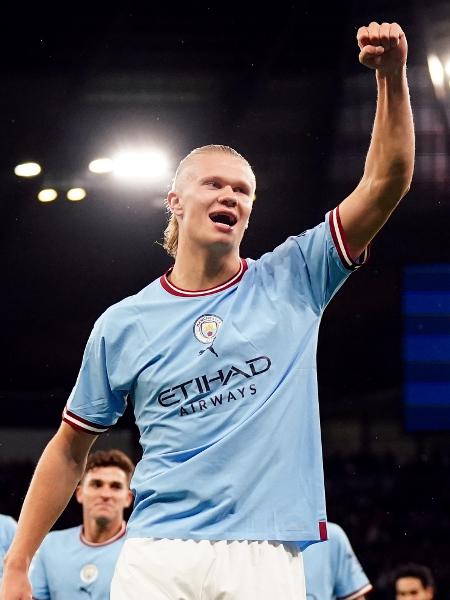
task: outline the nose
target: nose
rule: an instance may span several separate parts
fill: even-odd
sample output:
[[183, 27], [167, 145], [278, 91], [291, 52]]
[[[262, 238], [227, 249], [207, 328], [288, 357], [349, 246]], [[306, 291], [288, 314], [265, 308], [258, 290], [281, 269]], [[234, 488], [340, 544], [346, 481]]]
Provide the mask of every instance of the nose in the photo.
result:
[[218, 199], [219, 202], [229, 208], [233, 208], [237, 205], [237, 200], [233, 190], [231, 186], [227, 185], [222, 189]]
[[101, 494], [102, 498], [108, 499], [109, 498], [112, 496], [112, 492], [110, 488], [108, 486], [104, 486], [101, 491]]

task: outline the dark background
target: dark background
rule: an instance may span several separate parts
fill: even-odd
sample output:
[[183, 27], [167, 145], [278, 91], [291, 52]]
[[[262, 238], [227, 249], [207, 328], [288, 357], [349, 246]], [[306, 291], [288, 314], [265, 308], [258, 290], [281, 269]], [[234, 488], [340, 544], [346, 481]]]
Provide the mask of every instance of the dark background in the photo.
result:
[[[433, 25], [441, 13], [441, 2], [418, 3], [380, 0], [369, 3], [344, 2], [332, 9], [318, 2], [277, 3], [266, 7], [236, 3], [185, 5], [131, 3], [101, 7], [22, 8], [5, 12], [0, 47], [1, 66], [0, 233], [2, 325], [0, 459], [3, 471], [0, 510], [17, 516], [33, 463], [10, 467], [14, 448], [1, 442], [2, 432], [16, 431], [18, 445], [25, 443], [28, 430], [54, 430], [78, 370], [85, 343], [95, 319], [111, 304], [141, 289], [172, 264], [159, 244], [166, 217], [162, 202], [171, 181], [159, 186], [129, 187], [87, 174], [88, 161], [128, 144], [161, 145], [171, 157], [173, 169], [191, 148], [210, 143], [230, 144], [250, 160], [257, 178], [257, 199], [241, 253], [254, 258], [316, 223], [354, 188], [361, 177], [374, 114], [376, 94], [374, 75], [358, 63], [357, 28], [373, 20], [400, 22], [409, 41], [409, 77], [417, 134], [417, 162], [413, 188], [375, 241], [369, 265], [353, 275], [328, 308], [321, 329], [318, 359], [329, 515], [345, 527], [376, 589], [372, 597], [381, 598], [386, 589], [387, 573], [397, 563], [411, 558], [434, 566], [443, 598], [448, 582], [442, 556], [449, 553], [448, 434], [404, 432], [402, 415], [401, 308], [402, 268], [407, 264], [449, 262], [448, 126], [433, 91], [426, 64], [427, 49], [433, 41]], [[87, 187], [87, 200], [73, 204], [61, 198], [50, 204], [39, 204], [35, 195], [45, 185], [63, 190], [76, 184]], [[29, 181], [14, 177], [14, 165], [32, 159], [43, 165], [43, 174]], [[62, 527], [80, 518], [74, 508], [60, 522]], [[129, 413], [117, 427], [135, 429]]]

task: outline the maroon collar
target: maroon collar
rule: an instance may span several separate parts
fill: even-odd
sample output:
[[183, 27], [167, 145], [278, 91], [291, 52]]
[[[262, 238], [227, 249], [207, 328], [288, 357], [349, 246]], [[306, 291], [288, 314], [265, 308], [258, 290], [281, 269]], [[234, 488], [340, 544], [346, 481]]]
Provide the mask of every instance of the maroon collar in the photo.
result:
[[172, 266], [165, 274], [160, 277], [160, 282], [163, 288], [170, 294], [181, 297], [194, 297], [210, 295], [224, 290], [238, 283], [242, 278], [248, 267], [247, 260], [240, 258], [241, 263], [239, 270], [229, 279], [223, 283], [217, 286], [203, 290], [186, 290], [178, 287], [171, 283], [168, 278], [173, 268]]
[[98, 547], [107, 545], [112, 543], [116, 541], [125, 535], [126, 531], [126, 523], [124, 520], [120, 529], [114, 536], [103, 542], [99, 542], [97, 543], [93, 542], [89, 542], [86, 538], [84, 534], [84, 526], [81, 527], [80, 535], [80, 539], [83, 544], [93, 547]]

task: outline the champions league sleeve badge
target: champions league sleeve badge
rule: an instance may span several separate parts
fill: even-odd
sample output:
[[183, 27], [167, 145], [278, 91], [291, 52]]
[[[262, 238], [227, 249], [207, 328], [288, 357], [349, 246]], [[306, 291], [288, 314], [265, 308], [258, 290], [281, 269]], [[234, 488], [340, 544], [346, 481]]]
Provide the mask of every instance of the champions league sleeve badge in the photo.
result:
[[213, 343], [220, 327], [223, 322], [221, 318], [216, 315], [210, 314], [205, 314], [198, 318], [194, 323], [193, 332], [197, 340], [203, 344], [207, 344], [209, 346], [199, 351], [199, 355], [202, 355], [206, 350], [210, 350], [217, 358], [218, 356], [213, 347]]

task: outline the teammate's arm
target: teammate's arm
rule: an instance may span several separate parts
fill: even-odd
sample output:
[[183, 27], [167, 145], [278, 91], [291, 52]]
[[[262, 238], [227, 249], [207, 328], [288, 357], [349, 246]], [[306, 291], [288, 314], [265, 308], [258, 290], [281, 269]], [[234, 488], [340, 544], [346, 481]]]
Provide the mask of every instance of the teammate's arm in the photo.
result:
[[358, 559], [344, 530], [339, 527], [335, 527], [330, 538], [331, 547], [333, 551], [333, 561], [334, 583], [333, 596], [339, 600], [365, 600], [368, 594], [373, 588], [364, 571]]
[[15, 537], [5, 559], [5, 567], [0, 594], [0, 600], [30, 600], [32, 596], [28, 575], [30, 563], [42, 540], [65, 508], [83, 474], [88, 453], [97, 436], [76, 430], [64, 422], [46, 447], [39, 461], [23, 504]]
[[371, 141], [366, 160], [363, 177], [354, 191], [340, 204], [339, 213], [342, 225], [345, 232], [349, 249], [353, 258], [358, 257], [387, 220], [399, 202], [409, 189], [412, 178], [414, 162], [414, 129], [406, 73], [407, 45], [406, 37], [400, 26], [395, 23], [372, 23], [367, 27], [362, 27], [358, 30], [357, 39], [360, 50], [359, 60], [363, 65], [376, 70], [376, 77], [378, 93], [377, 107]]

